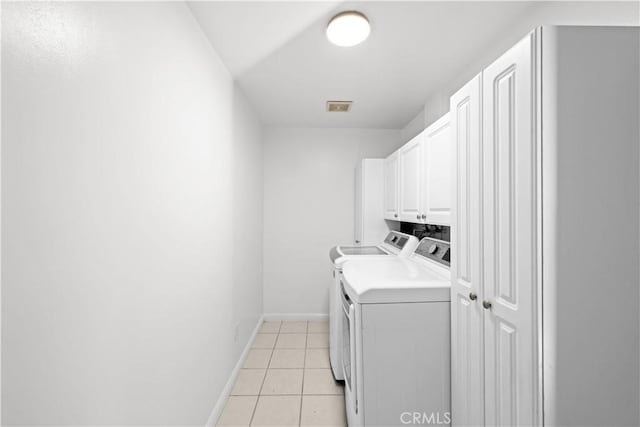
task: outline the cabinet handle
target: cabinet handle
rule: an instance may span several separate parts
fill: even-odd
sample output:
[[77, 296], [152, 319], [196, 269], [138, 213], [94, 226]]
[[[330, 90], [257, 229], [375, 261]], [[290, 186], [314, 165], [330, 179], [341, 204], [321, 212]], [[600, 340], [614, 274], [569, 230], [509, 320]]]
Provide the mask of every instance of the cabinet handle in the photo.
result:
[[417, 216], [418, 221], [420, 218], [421, 220], [421, 217], [419, 213]]
[[424, 219], [422, 220], [426, 219], [426, 215], [424, 214], [423, 214], [421, 215], [421, 219]]
[[484, 301], [483, 302], [483, 307], [486, 309], [490, 309], [492, 305], [492, 303], [486, 300]]
[[394, 217], [397, 218], [398, 216], [397, 212], [395, 215], [394, 213]]
[[472, 292], [469, 293], [469, 298], [471, 301], [475, 301], [477, 298], [477, 294], [476, 294]]
[[358, 244], [361, 242], [359, 240], [355, 240], [355, 243]]

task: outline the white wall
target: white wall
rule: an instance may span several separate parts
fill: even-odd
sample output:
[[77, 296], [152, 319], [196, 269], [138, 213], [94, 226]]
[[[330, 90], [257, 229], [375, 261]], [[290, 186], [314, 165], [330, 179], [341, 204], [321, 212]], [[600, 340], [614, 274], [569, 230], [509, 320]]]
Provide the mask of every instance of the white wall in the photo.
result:
[[[542, 270], [545, 421], [549, 425], [638, 426], [639, 374], [637, 363], [640, 358], [638, 319], [639, 273], [637, 261], [640, 251], [638, 235], [639, 199], [636, 184], [639, 178], [640, 104], [640, 31], [630, 29], [623, 31], [604, 29], [565, 28], [543, 30], [542, 134], [542, 174], [543, 180], [542, 209], [544, 266]], [[604, 251], [600, 248], [616, 248], [612, 251]]]
[[360, 158], [384, 158], [402, 144], [400, 132], [396, 130], [345, 129], [266, 128], [264, 152], [264, 196], [265, 200], [264, 245], [264, 313], [328, 313], [329, 249], [339, 243], [353, 243], [354, 211], [354, 168]]
[[[449, 111], [449, 100], [450, 96], [503, 53], [536, 27], [542, 25], [620, 25], [625, 26], [632, 25], [636, 26], [640, 25], [640, 3], [633, 1], [542, 1], [536, 3], [526, 14], [516, 21], [497, 38], [483, 48], [478, 50], [478, 55], [474, 58], [468, 58], [467, 64], [454, 76], [428, 97], [423, 110], [403, 128], [404, 134], [410, 136], [418, 133]], [[422, 116], [422, 126], [420, 126], [420, 116]]]
[[419, 113], [408, 123], [401, 130], [401, 136], [404, 141], [408, 141], [422, 132], [427, 126], [424, 119], [424, 109], [421, 109]]
[[[232, 165], [233, 169], [232, 186], [233, 204], [232, 241], [225, 241], [217, 237], [212, 238], [224, 248], [233, 250], [232, 265], [233, 280], [227, 284], [232, 286], [232, 317], [235, 339], [232, 362], [236, 363], [254, 329], [259, 316], [263, 314], [263, 190], [263, 143], [262, 126], [249, 103], [241, 92], [234, 85], [233, 112]], [[225, 225], [221, 223], [218, 230], [224, 229]]]
[[251, 330], [262, 312], [261, 255], [262, 154], [260, 125], [185, 5], [180, 3], [3, 3], [2, 24], [2, 404], [4, 425], [204, 425]]
[[477, 58], [470, 58], [467, 66], [454, 78], [444, 85], [426, 101], [424, 112], [424, 121], [427, 126], [449, 110], [449, 97], [473, 77], [536, 27], [542, 25], [640, 25], [640, 7], [638, 2], [599, 1], [599, 2], [548, 1], [541, 2], [520, 20], [516, 22], [496, 40], [480, 52]]

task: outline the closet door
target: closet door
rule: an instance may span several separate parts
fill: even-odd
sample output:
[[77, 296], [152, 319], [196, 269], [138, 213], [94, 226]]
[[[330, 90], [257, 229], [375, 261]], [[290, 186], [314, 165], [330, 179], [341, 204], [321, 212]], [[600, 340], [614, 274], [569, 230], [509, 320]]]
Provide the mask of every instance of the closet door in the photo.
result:
[[481, 163], [481, 75], [478, 75], [451, 97], [450, 106], [452, 161], [451, 165], [452, 193], [451, 230], [452, 240], [451, 276], [452, 370], [452, 426], [479, 426], [484, 424], [483, 347], [483, 322], [480, 229]]
[[493, 426], [519, 426], [535, 424], [536, 369], [537, 349], [534, 311], [536, 282], [536, 156], [534, 132], [534, 35], [531, 34], [512, 48], [483, 72], [482, 94], [483, 98], [483, 256], [483, 296], [485, 340], [485, 424]]

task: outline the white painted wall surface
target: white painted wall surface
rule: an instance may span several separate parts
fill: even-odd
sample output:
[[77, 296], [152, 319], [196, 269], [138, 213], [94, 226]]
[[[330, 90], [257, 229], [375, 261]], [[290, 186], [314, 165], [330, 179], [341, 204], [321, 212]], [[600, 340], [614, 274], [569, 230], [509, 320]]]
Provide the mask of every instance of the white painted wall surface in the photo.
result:
[[328, 285], [330, 280], [329, 249], [338, 244], [352, 244], [354, 221], [354, 174], [356, 163], [363, 158], [384, 158], [403, 143], [399, 130], [344, 129], [265, 128], [264, 165], [264, 185], [265, 211], [264, 228], [264, 313], [328, 313]]
[[417, 115], [401, 129], [401, 136], [404, 141], [409, 141], [416, 136], [422, 132], [428, 125], [425, 121], [424, 114], [424, 109], [421, 109]]
[[640, 426], [637, 403], [640, 399], [640, 372], [637, 364], [640, 359], [639, 298], [640, 271], [637, 261], [640, 254], [639, 228], [640, 204], [637, 185], [640, 174], [639, 152], [640, 130], [637, 122], [640, 115], [640, 31], [636, 29], [568, 27], [543, 27], [542, 79], [542, 186], [543, 260], [542, 273], [545, 424], [556, 426]]
[[[444, 82], [436, 92], [430, 95], [426, 101], [423, 113], [425, 128], [444, 114], [449, 110], [449, 100], [452, 94], [474, 77], [475, 75], [536, 27], [542, 25], [605, 25], [636, 26], [640, 25], [640, 3], [633, 1], [546, 1], [538, 4], [519, 19], [514, 21], [507, 31], [500, 34], [498, 38], [492, 41], [486, 46], [478, 46], [476, 58], [468, 58], [468, 63], [455, 75], [448, 82]], [[406, 126], [410, 128], [411, 122]]]
[[[231, 286], [232, 296], [232, 324], [235, 336], [233, 356], [230, 363], [236, 363], [248, 340], [256, 327], [258, 319], [263, 313], [263, 187], [263, 142], [262, 127], [252, 107], [238, 87], [234, 85], [233, 107], [232, 148], [232, 166], [233, 170], [232, 183], [232, 241], [224, 241], [215, 236], [211, 237], [219, 245], [227, 250], [232, 249], [232, 281], [226, 284]], [[222, 230], [226, 224], [220, 223], [217, 230]]]
[[[225, 68], [200, 31], [186, 6], [180, 3], [2, 3], [2, 404], [4, 425], [204, 425], [253, 326], [262, 312], [261, 251], [262, 154], [259, 124]], [[233, 342], [237, 323], [239, 338]]]

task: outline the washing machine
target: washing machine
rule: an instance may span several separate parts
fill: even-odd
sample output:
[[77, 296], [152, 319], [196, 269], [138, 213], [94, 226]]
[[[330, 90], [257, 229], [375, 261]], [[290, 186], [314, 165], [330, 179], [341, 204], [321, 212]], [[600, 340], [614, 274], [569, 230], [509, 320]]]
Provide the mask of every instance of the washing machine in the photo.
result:
[[345, 384], [345, 404], [349, 426], [400, 426], [408, 424], [427, 424], [450, 425], [450, 305], [449, 242], [426, 238], [421, 240], [413, 254], [409, 258], [392, 257], [374, 262], [361, 259], [345, 261], [340, 282], [340, 307], [343, 319], [342, 328], [342, 365]]
[[396, 231], [391, 231], [380, 245], [374, 246], [335, 246], [330, 251], [332, 277], [329, 286], [329, 312], [330, 334], [330, 362], [335, 379], [343, 381], [342, 358], [342, 344], [341, 340], [342, 320], [340, 298], [340, 280], [342, 276], [342, 267], [347, 260], [361, 259], [378, 260], [395, 257], [408, 257], [413, 253], [419, 242], [415, 236], [410, 235]]

